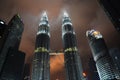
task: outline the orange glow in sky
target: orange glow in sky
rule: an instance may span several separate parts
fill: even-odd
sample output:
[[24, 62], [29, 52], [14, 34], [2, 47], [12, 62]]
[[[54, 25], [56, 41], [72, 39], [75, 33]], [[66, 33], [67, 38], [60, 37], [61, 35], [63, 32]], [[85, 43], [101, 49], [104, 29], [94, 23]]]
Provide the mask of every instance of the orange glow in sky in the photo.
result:
[[64, 62], [64, 55], [62, 54], [58, 54], [60, 55], [54, 55], [50, 57], [50, 72], [51, 76], [50, 74], [51, 78], [50, 80], [65, 80], [65, 75]]

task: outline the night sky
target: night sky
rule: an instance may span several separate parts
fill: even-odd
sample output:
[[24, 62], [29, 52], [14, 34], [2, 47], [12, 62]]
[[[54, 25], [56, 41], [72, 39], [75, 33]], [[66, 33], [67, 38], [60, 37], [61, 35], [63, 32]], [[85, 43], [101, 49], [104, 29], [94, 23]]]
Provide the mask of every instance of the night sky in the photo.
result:
[[[43, 11], [47, 11], [48, 16], [50, 25], [51, 42], [50, 49], [55, 51], [59, 50], [58, 51], [63, 49], [61, 33], [61, 24], [63, 11], [67, 11], [72, 21], [74, 29], [75, 30], [78, 44], [77, 46], [78, 46], [81, 59], [84, 70], [86, 73], [88, 70], [88, 63], [90, 56], [91, 58], [91, 53], [87, 40], [86, 34], [85, 34], [87, 30], [92, 29], [94, 29], [100, 31], [104, 38], [109, 49], [110, 48], [119, 47], [120, 49], [120, 38], [118, 33], [115, 29], [111, 22], [108, 18], [104, 12], [99, 6], [96, 0], [0, 0], [0, 19], [4, 20], [7, 24], [11, 18], [12, 18], [14, 14], [19, 13], [24, 23], [24, 30], [22, 38], [20, 47], [19, 49], [24, 52], [26, 53], [26, 63], [29, 64], [31, 63], [32, 58], [34, 51], [35, 42], [37, 30], [41, 15]], [[54, 74], [60, 75], [59, 80], [64, 80], [65, 75], [64, 70], [64, 61], [63, 56], [52, 56], [51, 59], [51, 80], [55, 80], [55, 78], [53, 78]], [[59, 73], [56, 72], [58, 71]]]

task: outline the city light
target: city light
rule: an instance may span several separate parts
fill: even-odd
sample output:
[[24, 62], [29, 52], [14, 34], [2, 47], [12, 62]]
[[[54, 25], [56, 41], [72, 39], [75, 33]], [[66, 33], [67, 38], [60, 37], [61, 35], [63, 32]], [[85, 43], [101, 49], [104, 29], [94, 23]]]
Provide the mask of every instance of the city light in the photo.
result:
[[4, 22], [2, 21], [0, 21], [0, 24], [4, 24]]
[[102, 38], [102, 36], [99, 31], [97, 31], [93, 29], [92, 30], [88, 30], [86, 33], [86, 36], [96, 38], [97, 39]]
[[96, 39], [102, 38], [102, 36], [99, 31], [95, 31], [92, 33]]
[[85, 72], [83, 72], [83, 76], [86, 77], [87, 76]]
[[65, 17], [69, 17], [68, 13], [65, 11], [64, 10], [63, 16]]

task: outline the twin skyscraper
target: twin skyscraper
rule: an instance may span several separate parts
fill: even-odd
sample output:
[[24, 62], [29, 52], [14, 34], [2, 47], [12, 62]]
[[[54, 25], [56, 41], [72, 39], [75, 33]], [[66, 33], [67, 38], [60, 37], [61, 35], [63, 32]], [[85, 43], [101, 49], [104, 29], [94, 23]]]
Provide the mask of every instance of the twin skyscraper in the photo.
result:
[[[50, 80], [50, 57], [49, 53], [50, 47], [50, 27], [48, 22], [48, 18], [46, 13], [43, 13], [43, 17], [42, 15], [38, 29], [36, 40], [35, 52], [34, 55], [32, 67], [32, 74], [31, 79], [34, 80]], [[75, 33], [72, 26], [71, 20], [68, 15], [69, 14], [65, 13], [64, 14], [62, 22], [62, 36], [64, 47], [65, 67], [66, 65], [67, 80], [83, 80], [84, 78], [82, 74], [83, 73], [82, 71], [82, 67], [79, 57], [77, 46], [76, 40]]]
[[[36, 38], [36, 42], [34, 55], [32, 65], [32, 71], [31, 80], [50, 80], [50, 57], [49, 53], [50, 49], [50, 26], [48, 20], [48, 18], [46, 12], [42, 15], [38, 29], [37, 35]], [[83, 71], [81, 61], [80, 59], [78, 50], [77, 45], [75, 33], [73, 29], [73, 27], [69, 15], [65, 12], [63, 16], [62, 25], [62, 37], [64, 48], [64, 56], [66, 72], [66, 80], [86, 80], [86, 79], [83, 75]], [[87, 31], [87, 35], [88, 39], [93, 55], [100, 78], [100, 80], [118, 80], [120, 79], [120, 75], [119, 71], [116, 71], [112, 61], [108, 53], [107, 48], [105, 44], [104, 40], [102, 36], [99, 32], [94, 30], [89, 30], [91, 31]]]

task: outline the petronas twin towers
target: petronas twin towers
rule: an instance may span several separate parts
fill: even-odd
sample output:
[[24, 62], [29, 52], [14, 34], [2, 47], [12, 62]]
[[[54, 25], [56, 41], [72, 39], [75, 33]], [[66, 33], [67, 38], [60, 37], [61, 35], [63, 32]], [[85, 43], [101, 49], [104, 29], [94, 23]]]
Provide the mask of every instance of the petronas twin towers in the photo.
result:
[[[42, 15], [38, 29], [38, 30], [36, 38], [36, 42], [35, 51], [33, 59], [32, 68], [32, 72], [31, 79], [34, 80], [50, 80], [50, 57], [49, 53], [50, 45], [50, 27], [48, 22], [48, 18], [46, 13], [42, 13], [44, 14]], [[65, 13], [64, 14], [62, 22], [62, 36], [64, 47], [64, 52], [65, 64], [67, 77], [66, 77], [67, 79], [65, 80], [82, 80], [85, 78], [82, 75], [82, 67], [79, 56], [77, 47], [76, 44], [77, 46], [75, 35], [75, 33], [72, 26], [71, 20], [68, 15], [69, 14]]]
[[32, 66], [33, 64], [32, 69], [32, 80], [49, 80], [50, 78], [50, 64], [49, 66], [50, 62], [49, 63], [50, 59], [49, 53], [50, 43], [50, 34], [49, 29], [48, 18], [45, 12], [42, 17], [39, 25], [37, 34], [36, 39], [35, 51], [33, 61], [33, 62]]
[[[40, 21], [36, 38], [36, 42], [35, 49], [32, 66], [32, 71], [31, 80], [50, 80], [50, 57], [49, 53], [50, 47], [50, 27], [48, 22], [48, 18], [46, 13], [43, 13], [43, 14]], [[64, 48], [64, 56], [66, 72], [66, 80], [86, 80], [84, 76], [83, 75], [83, 71], [81, 62], [78, 51], [76, 39], [75, 33], [72, 26], [71, 20], [68, 14], [66, 13], [64, 13], [62, 23], [62, 37]], [[91, 51], [92, 49], [92, 53], [95, 63], [96, 61], [96, 66], [99, 74], [100, 80], [120, 80], [120, 72], [116, 71], [115, 68], [114, 64], [111, 59], [107, 48], [103, 38], [100, 32], [94, 30], [90, 30], [86, 32], [86, 36], [88, 37], [88, 41], [90, 45]]]

